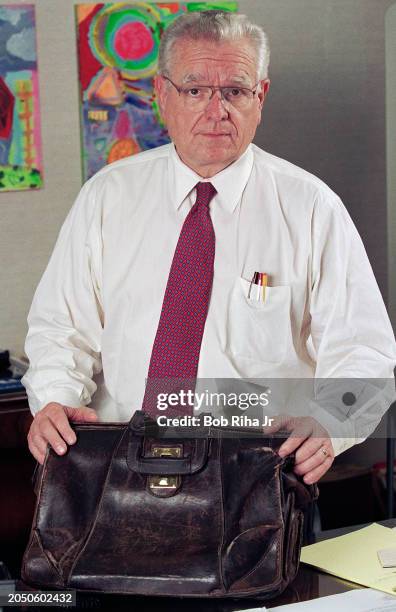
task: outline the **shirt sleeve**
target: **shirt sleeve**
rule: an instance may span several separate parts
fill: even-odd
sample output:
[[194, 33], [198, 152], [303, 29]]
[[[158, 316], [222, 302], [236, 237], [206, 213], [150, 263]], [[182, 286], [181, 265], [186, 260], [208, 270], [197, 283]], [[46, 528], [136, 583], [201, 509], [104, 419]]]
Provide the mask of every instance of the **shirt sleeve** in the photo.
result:
[[313, 220], [312, 273], [310, 308], [311, 322], [311, 337], [316, 359], [315, 386], [315, 399], [311, 403], [311, 414], [329, 431], [336, 455], [362, 440], [372, 433], [395, 398], [394, 368], [396, 364], [396, 344], [391, 324], [380, 292], [361, 239], [346, 209], [337, 196], [334, 194], [318, 201]]
[[35, 293], [28, 317], [29, 328], [25, 346], [25, 350], [31, 365], [22, 380], [27, 392], [31, 411], [34, 415], [51, 401], [74, 407], [89, 404], [97, 386], [91, 377], [101, 371], [101, 341], [104, 317], [101, 296], [101, 251], [100, 212], [96, 211], [95, 200], [95, 184], [89, 180], [82, 189], [62, 227], [48, 265]]

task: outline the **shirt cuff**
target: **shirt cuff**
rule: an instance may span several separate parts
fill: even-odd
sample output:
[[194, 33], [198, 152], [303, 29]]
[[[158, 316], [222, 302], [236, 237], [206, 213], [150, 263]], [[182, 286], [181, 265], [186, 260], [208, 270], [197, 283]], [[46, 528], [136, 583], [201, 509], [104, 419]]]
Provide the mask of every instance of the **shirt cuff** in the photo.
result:
[[335, 457], [365, 438], [357, 439], [354, 436], [353, 426], [348, 420], [340, 421], [326, 410], [320, 407], [314, 400], [309, 403], [310, 412], [310, 416], [322, 425], [327, 431], [332, 444]]
[[335, 438], [331, 438], [331, 442], [333, 447], [334, 452], [334, 456], [337, 456], [343, 452], [347, 450], [356, 444], [363, 442], [366, 438], [352, 438], [354, 437], [346, 438], [342, 438], [339, 437]]
[[83, 404], [81, 400], [80, 394], [69, 389], [54, 389], [54, 392], [49, 391], [45, 397], [37, 397], [29, 387], [25, 384], [30, 410], [33, 416], [34, 416], [49, 403], [55, 402], [65, 406], [77, 408], [82, 406]]

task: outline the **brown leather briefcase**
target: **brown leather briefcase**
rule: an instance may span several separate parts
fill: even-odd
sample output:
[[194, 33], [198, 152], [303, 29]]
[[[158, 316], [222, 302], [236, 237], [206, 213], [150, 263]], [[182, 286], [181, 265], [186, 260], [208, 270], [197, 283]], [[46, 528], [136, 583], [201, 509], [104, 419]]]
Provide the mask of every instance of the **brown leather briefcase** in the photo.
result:
[[37, 503], [29, 542], [23, 558], [22, 580], [39, 587], [162, 596], [215, 597], [273, 597], [281, 592], [295, 576], [298, 568], [303, 526], [303, 511], [316, 495], [317, 487], [307, 486], [292, 473], [292, 461], [279, 458], [276, 450], [283, 440], [260, 437], [260, 433], [228, 437], [221, 429], [189, 437], [156, 437], [150, 427], [155, 423], [137, 411], [129, 424], [111, 423], [73, 424], [78, 440], [63, 457], [49, 450], [36, 476]]

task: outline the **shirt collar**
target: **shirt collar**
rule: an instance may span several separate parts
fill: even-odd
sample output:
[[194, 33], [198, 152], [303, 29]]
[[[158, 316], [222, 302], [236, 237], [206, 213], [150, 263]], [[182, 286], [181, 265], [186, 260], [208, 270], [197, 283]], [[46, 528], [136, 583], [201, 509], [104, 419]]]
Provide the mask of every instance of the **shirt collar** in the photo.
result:
[[245, 152], [237, 160], [209, 179], [204, 179], [185, 164], [180, 158], [176, 151], [174, 144], [172, 143], [170, 149], [169, 161], [170, 195], [174, 202], [175, 208], [178, 210], [183, 202], [198, 182], [207, 180], [211, 182], [217, 190], [216, 199], [218, 205], [222, 208], [230, 213], [234, 211], [240, 199], [249, 177], [253, 166], [253, 152], [250, 144]]

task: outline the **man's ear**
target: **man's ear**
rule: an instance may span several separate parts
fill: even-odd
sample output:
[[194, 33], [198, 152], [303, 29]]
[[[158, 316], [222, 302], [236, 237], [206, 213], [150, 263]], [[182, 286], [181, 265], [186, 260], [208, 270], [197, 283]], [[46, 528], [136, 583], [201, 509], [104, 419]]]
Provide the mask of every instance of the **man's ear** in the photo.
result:
[[260, 87], [260, 91], [257, 93], [260, 104], [260, 110], [263, 108], [264, 102], [270, 87], [270, 80], [271, 79], [268, 78], [264, 79], [259, 82]]
[[167, 85], [165, 79], [160, 75], [156, 75], [153, 82], [154, 88], [155, 93], [161, 115], [164, 120], [165, 107], [166, 99], [168, 91], [167, 90]]

